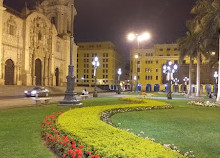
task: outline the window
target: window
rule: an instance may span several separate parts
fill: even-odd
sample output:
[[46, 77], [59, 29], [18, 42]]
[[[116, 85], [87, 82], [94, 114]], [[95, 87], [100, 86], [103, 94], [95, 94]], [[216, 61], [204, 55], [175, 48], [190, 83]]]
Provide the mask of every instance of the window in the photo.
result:
[[89, 70], [87, 68], [87, 73], [89, 73]]
[[103, 57], [105, 57], [105, 53], [103, 53]]
[[89, 62], [89, 59], [87, 59], [87, 62]]
[[177, 51], [179, 49], [175, 48], [174, 47], [174, 51]]
[[167, 51], [170, 51], [170, 48], [167, 48]]
[[103, 59], [103, 62], [105, 62], [105, 59]]
[[106, 57], [108, 57], [108, 53], [106, 53]]
[[106, 59], [106, 62], [108, 62], [108, 59]]
[[103, 73], [105, 73], [105, 70], [103, 70]]
[[148, 80], [148, 76], [145, 76], [145, 80]]
[[170, 54], [167, 54], [167, 56], [170, 56]]
[[84, 69], [84, 73], [86, 73], [86, 69]]
[[108, 73], [108, 70], [106, 70], [106, 73]]
[[103, 75], [103, 78], [105, 78], [105, 75]]
[[140, 61], [137, 61], [137, 64], [140, 64]]
[[156, 72], [158, 72], [158, 68], [156, 68]]
[[137, 68], [137, 72], [140, 72], [140, 68]]
[[150, 61], [148, 61], [148, 64], [150, 64]]
[[108, 64], [106, 64], [106, 68], [108, 68]]
[[156, 80], [158, 80], [158, 76], [156, 76]]
[[151, 61], [151, 64], [153, 64], [153, 61]]
[[156, 64], [158, 64], [158, 60], [156, 60]]
[[103, 67], [105, 67], [105, 64], [103, 64]]
[[108, 78], [108, 75], [106, 75], [106, 78]]
[[87, 57], [89, 57], [89, 53], [87, 53]]
[[174, 56], [178, 56], [178, 54], [174, 54]]
[[86, 62], [86, 59], [84, 59], [84, 62]]

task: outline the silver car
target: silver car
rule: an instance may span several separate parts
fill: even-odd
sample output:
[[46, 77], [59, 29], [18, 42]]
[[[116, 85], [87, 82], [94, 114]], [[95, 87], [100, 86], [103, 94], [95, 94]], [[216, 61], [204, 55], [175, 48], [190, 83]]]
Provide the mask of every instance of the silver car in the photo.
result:
[[44, 97], [49, 96], [49, 90], [44, 87], [36, 87], [32, 89], [33, 90], [24, 91], [26, 97], [33, 97], [44, 96], [46, 96]]

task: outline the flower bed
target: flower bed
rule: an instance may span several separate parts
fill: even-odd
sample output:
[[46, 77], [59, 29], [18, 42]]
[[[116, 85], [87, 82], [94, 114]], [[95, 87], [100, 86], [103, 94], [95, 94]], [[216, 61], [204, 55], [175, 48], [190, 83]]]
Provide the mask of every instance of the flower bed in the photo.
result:
[[85, 150], [83, 150], [84, 146], [75, 141], [71, 136], [68, 136], [57, 128], [56, 127], [56, 121], [57, 117], [63, 112], [56, 112], [58, 113], [53, 113], [49, 116], [47, 116], [45, 120], [42, 123], [42, 137], [45, 141], [48, 147], [53, 150], [53, 151], [58, 157], [71, 158], [78, 158], [85, 157], [92, 158], [96, 158], [99, 156], [97, 155], [92, 155], [90, 151], [85, 152]]
[[201, 100], [197, 101], [190, 101], [186, 104], [195, 105], [209, 107], [215, 107], [220, 106], [220, 103], [218, 102], [203, 101], [202, 101]]
[[[99, 119], [104, 116], [101, 114], [105, 111], [110, 111], [114, 109], [138, 109], [142, 110], [146, 109], [145, 107], [150, 109], [155, 108], [164, 108], [168, 106], [166, 104], [158, 101], [146, 100], [142, 100], [140, 104], [131, 104], [115, 105], [105, 106], [87, 107], [75, 109], [71, 110], [60, 115], [56, 122], [57, 126], [60, 129], [70, 134], [75, 138], [82, 144], [86, 146], [85, 149], [93, 152], [101, 157], [133, 157], [137, 158], [150, 157], [165, 157], [170, 158], [175, 157], [185, 157], [180, 154], [150, 140], [141, 138], [133, 134], [109, 125]], [[122, 100], [131, 100], [137, 103], [138, 99], [127, 97]]]

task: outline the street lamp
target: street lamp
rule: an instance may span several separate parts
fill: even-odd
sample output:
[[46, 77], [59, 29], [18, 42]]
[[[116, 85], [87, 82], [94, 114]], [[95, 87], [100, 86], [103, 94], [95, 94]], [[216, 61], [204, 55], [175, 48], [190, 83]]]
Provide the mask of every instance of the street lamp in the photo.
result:
[[184, 89], [185, 93], [187, 89], [187, 84], [189, 80], [189, 78], [188, 77], [184, 77], [183, 82], [184, 80], [185, 85]]
[[214, 73], [214, 77], [216, 81], [216, 84], [218, 84], [218, 72], [216, 70]]
[[151, 37], [150, 33], [146, 32], [142, 33], [141, 35], [134, 33], [129, 33], [127, 37], [128, 40], [131, 41], [137, 40], [138, 48], [139, 50], [140, 42], [145, 41], [150, 39]]
[[97, 93], [96, 86], [97, 78], [96, 73], [97, 69], [100, 65], [98, 57], [97, 56], [95, 57], [94, 58], [92, 62], [93, 68], [94, 66], [94, 71], [95, 83], [93, 97], [97, 97], [98, 96]]
[[137, 73], [136, 71], [137, 79], [136, 77], [137, 83], [135, 87], [135, 91], [138, 92], [138, 55], [137, 54], [134, 56], [136, 60], [136, 69]]
[[174, 78], [173, 80], [174, 84], [173, 88], [175, 89], [172, 91], [176, 92], [179, 92], [178, 84], [179, 80], [180, 79]]
[[214, 73], [214, 77], [216, 81], [216, 85], [214, 87], [214, 93], [217, 94], [218, 90], [218, 72], [216, 70]]
[[75, 83], [74, 68], [72, 60], [73, 62], [73, 45], [74, 41], [73, 34], [73, 27], [74, 11], [74, 7], [72, 3], [71, 8], [71, 27], [70, 44], [70, 65], [68, 67], [68, 76], [66, 77], [67, 79], [67, 85], [64, 98], [60, 103], [59, 105], [72, 105], [79, 104], [80, 102], [80, 101], [76, 99], [74, 90], [75, 88]]
[[118, 74], [118, 94], [120, 94], [121, 93], [120, 88], [120, 77], [122, 73], [121, 68], [119, 68], [117, 72]]
[[[139, 49], [141, 41], [142, 42], [150, 39], [151, 37], [150, 33], [146, 32], [143, 32], [143, 33], [139, 35], [140, 34], [133, 33], [129, 33], [127, 37], [128, 40], [131, 41], [137, 40], [138, 51]], [[138, 71], [137, 73], [137, 86], [138, 84]], [[138, 91], [138, 87], [135, 86], [136, 89], [134, 90]], [[135, 55], [135, 58], [138, 59], [138, 55]], [[138, 65], [137, 63], [137, 67], [138, 69]], [[132, 76], [132, 73], [131, 74]], [[132, 80], [132, 77], [131, 78]]]
[[173, 78], [173, 73], [174, 73], [176, 72], [178, 68], [177, 64], [172, 64], [172, 63], [170, 60], [167, 64], [163, 65], [163, 74], [164, 72], [167, 76], [168, 86], [167, 99], [172, 99], [171, 88], [171, 82]]

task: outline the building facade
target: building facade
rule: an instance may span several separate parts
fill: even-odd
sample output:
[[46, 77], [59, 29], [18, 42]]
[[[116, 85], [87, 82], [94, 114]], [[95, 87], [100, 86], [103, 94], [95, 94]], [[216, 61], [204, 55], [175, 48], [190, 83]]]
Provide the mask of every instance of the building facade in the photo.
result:
[[[9, 7], [3, 5], [3, 0], [0, 0], [0, 85], [33, 85], [54, 86], [65, 85], [68, 72], [68, 67], [70, 59], [70, 39], [69, 39], [71, 24], [71, 5], [75, 2], [72, 0], [45, 0], [38, 4], [34, 10], [29, 10], [26, 4], [21, 13], [9, 8]], [[76, 64], [77, 47], [74, 43], [74, 52], [73, 56], [75, 66]], [[74, 10], [74, 15], [76, 15], [76, 10]]]
[[77, 85], [80, 86], [94, 86], [94, 69], [92, 65], [93, 58], [97, 56], [99, 59], [100, 65], [97, 69], [97, 85], [104, 88], [113, 90], [116, 89], [116, 85], [118, 84], [117, 77], [118, 79], [117, 71], [120, 66], [120, 55], [115, 46], [112, 42], [86, 42], [82, 43], [78, 43], [79, 49], [78, 47], [77, 62]]
[[[153, 91], [165, 91], [167, 87], [166, 74], [163, 74], [163, 68], [162, 70], [163, 65], [167, 63], [168, 61], [172, 61], [172, 63], [178, 64], [178, 68], [177, 72], [175, 72], [173, 77], [179, 79], [179, 91], [183, 91], [184, 87], [186, 87], [185, 90], [188, 88], [186, 84], [183, 80], [184, 77], [189, 77], [189, 59], [187, 56], [181, 63], [179, 60], [179, 52], [177, 44], [155, 44], [152, 48], [148, 49], [135, 49], [131, 51], [130, 56], [130, 68], [131, 74], [130, 78], [132, 81], [133, 87], [133, 91], [136, 87], [139, 91], [144, 91], [148, 92]], [[201, 73], [201, 83], [202, 91], [205, 91], [205, 86], [206, 88], [208, 84], [213, 90], [213, 84], [215, 84], [215, 78], [211, 77], [218, 68], [215, 66], [210, 67], [207, 60], [202, 56]], [[192, 80], [194, 92], [196, 87], [196, 65], [197, 61], [195, 60], [193, 61], [192, 76]]]

